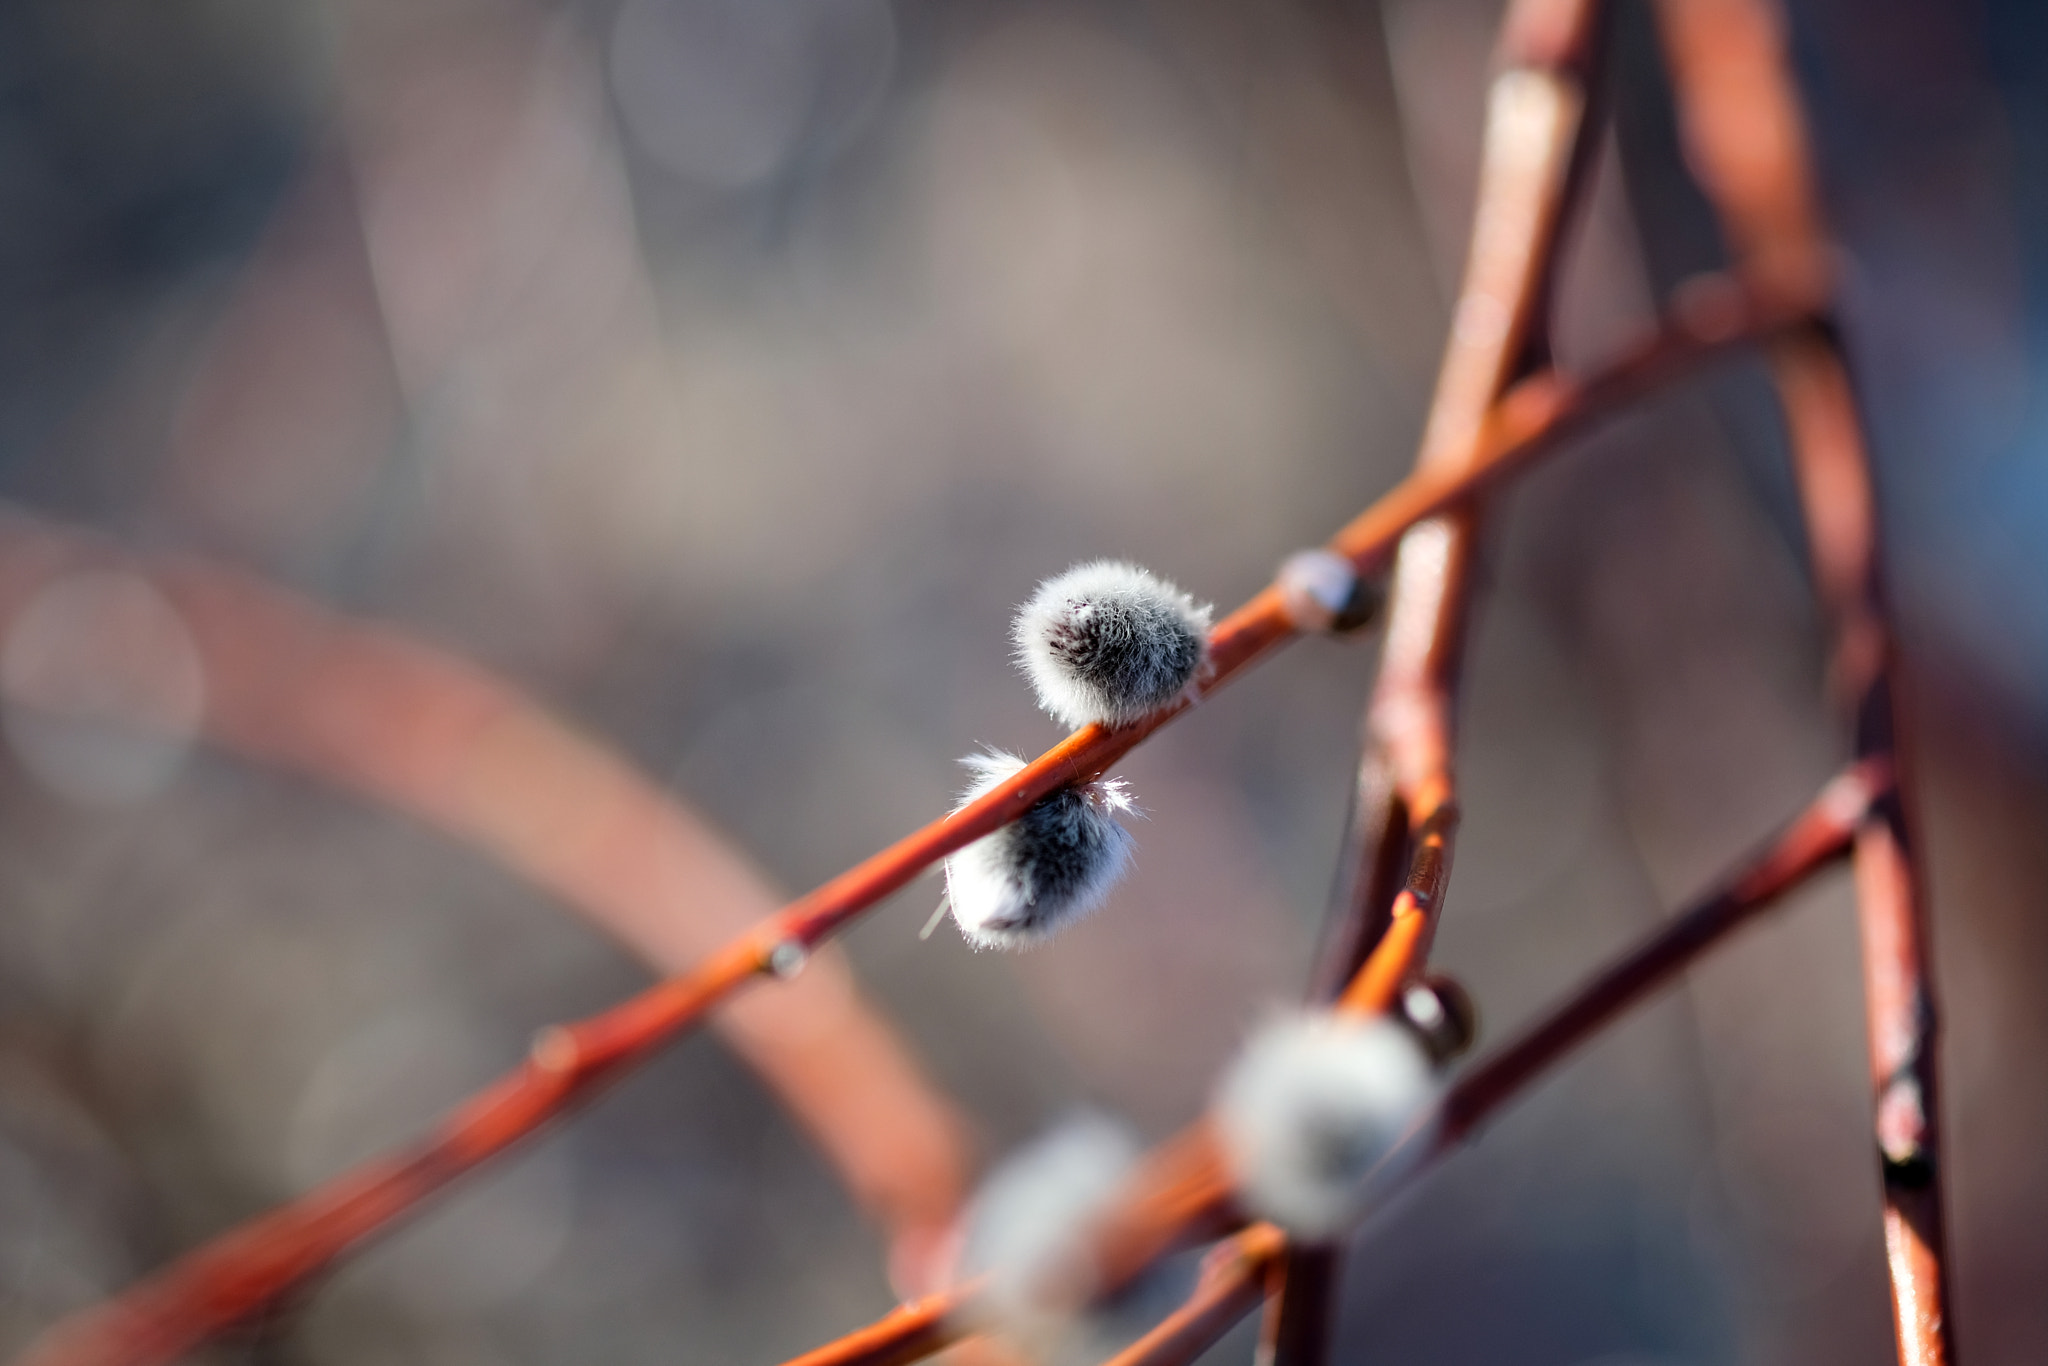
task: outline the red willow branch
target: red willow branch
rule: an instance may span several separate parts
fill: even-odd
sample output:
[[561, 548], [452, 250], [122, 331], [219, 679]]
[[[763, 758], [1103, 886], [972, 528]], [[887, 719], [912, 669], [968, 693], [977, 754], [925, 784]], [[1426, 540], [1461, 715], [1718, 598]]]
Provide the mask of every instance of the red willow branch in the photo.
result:
[[[1152, 1152], [1138, 1168], [1120, 1200], [1099, 1220], [1091, 1236], [1091, 1256], [1098, 1284], [1106, 1289], [1126, 1285], [1170, 1250], [1226, 1232], [1235, 1222], [1231, 1182], [1207, 1120], [1201, 1120]], [[1416, 770], [1425, 779], [1402, 797], [1420, 811], [1406, 886], [1392, 904], [1381, 937], [1336, 996], [1335, 1008], [1350, 1014], [1382, 1014], [1392, 1009], [1400, 991], [1422, 971], [1446, 891], [1456, 816], [1446, 744], [1434, 750], [1435, 761]], [[1717, 291], [1709, 284], [1698, 298], [1710, 301]], [[1512, 390], [1505, 410], [1527, 389]]]
[[[1895, 794], [1890, 763], [1867, 759], [1836, 780], [1766, 848], [1652, 936], [1601, 971], [1560, 1006], [1458, 1078], [1439, 1103], [1434, 1120], [1385, 1159], [1385, 1169], [1395, 1174], [1380, 1198], [1415, 1181], [1473, 1135], [1490, 1118], [1575, 1050], [1739, 927], [1758, 916], [1819, 871], [1852, 852]], [[1179, 1320], [1177, 1331], [1148, 1338], [1150, 1349], [1119, 1354], [1115, 1366], [1190, 1366], [1236, 1319], [1189, 1311], [1198, 1304], [1220, 1304], [1260, 1292], [1260, 1277], [1278, 1254], [1266, 1225], [1258, 1225], [1233, 1239], [1191, 1301], [1168, 1322]]]
[[1278, 1290], [1288, 1244], [1279, 1228], [1260, 1222], [1219, 1246], [1206, 1258], [1195, 1289], [1188, 1299], [1151, 1330], [1109, 1360], [1106, 1366], [1190, 1366], [1259, 1303]]
[[[1040, 799], [1070, 782], [1097, 774], [1191, 704], [1185, 702], [1134, 726], [1082, 729], [1028, 766], [1015, 779], [949, 817], [934, 822], [830, 881], [716, 951], [694, 969], [661, 982], [596, 1017], [542, 1031], [526, 1063], [467, 1101], [423, 1140], [398, 1154], [375, 1160], [198, 1248], [114, 1299], [57, 1324], [23, 1359], [25, 1366], [137, 1365], [166, 1361], [290, 1294], [362, 1241], [384, 1230], [454, 1180], [586, 1099], [760, 975], [787, 975], [835, 931], [946, 855], [1014, 819]], [[1804, 316], [1768, 296], [1727, 283], [1702, 290], [1653, 338], [1582, 384], [1550, 372], [1525, 381], [1509, 393], [1473, 434], [1478, 453], [1458, 470], [1418, 470], [1337, 534], [1329, 546], [1368, 574], [1382, 571], [1400, 534], [1417, 521], [1448, 510], [1592, 422], [1736, 347], [1798, 324]], [[1293, 634], [1277, 589], [1269, 587], [1217, 625], [1210, 639], [1213, 670], [1199, 690], [1210, 694]]]
[[[1295, 1244], [1263, 1222], [1233, 1236], [1210, 1258], [1194, 1296], [1155, 1330], [1115, 1360], [1128, 1366], [1191, 1363], [1243, 1313], [1263, 1299], [1269, 1309], [1262, 1331], [1264, 1353], [1310, 1353], [1319, 1361], [1329, 1350], [1330, 1324], [1311, 1315], [1334, 1312], [1334, 1283], [1341, 1268], [1340, 1244]], [[1408, 885], [1395, 898], [1383, 934], [1331, 1007], [1333, 1013], [1365, 1017], [1387, 1014], [1424, 964], [1446, 888], [1451, 831], [1448, 806], [1438, 808], [1420, 832]], [[1212, 1148], [1210, 1169], [1195, 1174], [1183, 1202], [1190, 1216], [1184, 1224], [1162, 1224], [1138, 1233], [1124, 1218], [1113, 1225], [1125, 1240], [1117, 1267], [1121, 1284], [1208, 1225], [1227, 1224], [1234, 1214], [1231, 1177]], [[1207, 1136], [1205, 1121], [1189, 1131]], [[1151, 1208], [1168, 1207], [1169, 1201], [1154, 1199]], [[1145, 1252], [1141, 1264], [1132, 1248]]]
[[[205, 679], [204, 734], [209, 741], [246, 759], [306, 775], [406, 813], [493, 857], [500, 865], [581, 913], [662, 973], [674, 973], [775, 907], [778, 897], [762, 876], [680, 803], [622, 760], [483, 669], [386, 627], [356, 621], [227, 569], [187, 559], [145, 559], [124, 553], [95, 536], [34, 517], [0, 516], [0, 633], [55, 579], [82, 571], [117, 570], [145, 577], [170, 600], [188, 631]], [[751, 997], [714, 1017], [713, 1025], [765, 1079], [823, 1149], [857, 1200], [899, 1239], [898, 1255], [912, 1253], [956, 1212], [968, 1168], [963, 1124], [859, 993], [847, 964], [835, 956], [822, 961], [792, 991]], [[62, 660], [47, 678], [13, 679], [12, 702], [59, 715], [78, 707]], [[147, 707], [131, 704], [131, 715], [95, 713], [98, 722], [145, 727]]]
[[[1882, 759], [1860, 761], [1827, 785], [1805, 811], [1678, 914], [1604, 967], [1554, 1008], [1458, 1077], [1426, 1121], [1384, 1160], [1389, 1178], [1374, 1195], [1381, 1201], [1420, 1178], [1570, 1055], [1742, 927], [1820, 872], [1849, 855], [1872, 823], [1880, 823], [1895, 793], [1893, 767]], [[1270, 1225], [1254, 1224], [1223, 1243], [1209, 1260], [1192, 1299], [1114, 1361], [1114, 1366], [1175, 1366], [1192, 1361], [1267, 1293], [1265, 1278], [1283, 1253], [1285, 1241]], [[923, 1300], [785, 1366], [901, 1366], [975, 1332], [971, 1286]], [[1399, 964], [1421, 938], [1421, 926], [1401, 927], [1426, 916], [1426, 909], [1405, 895], [1392, 928], [1354, 984], [1343, 1009], [1391, 1004], [1391, 996], [1365, 984], [1398, 982]], [[1185, 1243], [1189, 1230], [1158, 1230], [1154, 1257]], [[1112, 1291], [1125, 1282], [1105, 1280], [1101, 1290]]]
[[[1152, 1151], [1140, 1164], [1118, 1202], [1099, 1219], [1090, 1240], [1096, 1283], [1105, 1290], [1127, 1285], [1165, 1254], [1189, 1243], [1226, 1234], [1236, 1221], [1230, 1179], [1206, 1118]], [[1346, 983], [1333, 990], [1335, 1009], [1358, 1014], [1380, 1014], [1392, 1009], [1401, 989], [1421, 971], [1446, 888], [1455, 815], [1447, 767], [1416, 799], [1430, 802], [1418, 824], [1408, 883], [1382, 920], [1382, 933]], [[959, 1302], [937, 1297], [920, 1302], [916, 1317], [884, 1319], [906, 1332], [952, 1321], [955, 1339], [965, 1334]], [[863, 1366], [872, 1360], [896, 1360], [895, 1356], [868, 1357], [869, 1345], [857, 1335], [799, 1360], [802, 1366]], [[1710, 301], [1717, 293], [1710, 284], [1689, 296]], [[884, 1337], [879, 1350], [895, 1351], [893, 1338]], [[1405, 824], [1400, 852], [1406, 853]], [[1707, 303], [1709, 313], [1722, 305]], [[1447, 746], [1436, 753], [1448, 758]]]
[[[1234, 1206], [1232, 1180], [1206, 1116], [1149, 1152], [1109, 1210], [1099, 1216], [1085, 1236], [1093, 1290], [1098, 1298], [1129, 1285], [1168, 1253], [1191, 1244], [1232, 1234], [1244, 1221]], [[899, 1308], [878, 1322], [790, 1362], [785, 1366], [886, 1366], [916, 1360], [977, 1332], [976, 1283]], [[1260, 1224], [1249, 1245], [1236, 1237], [1223, 1245], [1226, 1254], [1207, 1262], [1195, 1298], [1132, 1349], [1154, 1342], [1161, 1350], [1235, 1306], [1219, 1333], [1268, 1292], [1253, 1289], [1247, 1273], [1270, 1265], [1277, 1278], [1287, 1243], [1272, 1226]], [[1361, 1016], [1386, 1013], [1417, 968], [1432, 919], [1429, 898], [1411, 887], [1398, 898], [1388, 930], [1332, 1009]], [[1418, 863], [1442, 866], [1426, 854]]]
[[1895, 772], [1888, 760], [1862, 759], [1826, 786], [1811, 805], [1769, 843], [1638, 946], [1619, 956], [1552, 1012], [1461, 1075], [1439, 1104], [1440, 1119], [1426, 1149], [1432, 1160], [1456, 1146], [1571, 1051], [1667, 982], [1731, 933], [1773, 906], [1810, 877], [1847, 855], [1895, 794]]
[[[1888, 1269], [1900, 1361], [1906, 1366], [1945, 1366], [1953, 1359], [1940, 1155], [1937, 1029], [1929, 918], [1902, 788], [1858, 839], [1855, 862]], [[1821, 310], [1833, 296], [1832, 254], [1815, 193], [1808, 139], [1785, 49], [1784, 17], [1772, 0], [1663, 0], [1660, 13], [1688, 150], [1744, 268], [1784, 297], [1809, 300]], [[1842, 344], [1833, 329], [1822, 324], [1774, 339], [1768, 355], [1786, 419], [1814, 574], [1832, 637], [1831, 680], [1852, 718], [1857, 755], [1896, 763], [1899, 722], [1894, 644], [1883, 601], [1876, 502], [1866, 441]]]
[[[1206, 1116], [1151, 1153], [1115, 1204], [1097, 1220], [1089, 1233], [1090, 1257], [1099, 1291], [1128, 1285], [1166, 1253], [1190, 1243], [1223, 1235], [1243, 1222], [1234, 1204], [1233, 1182]], [[1331, 1007], [1336, 1013], [1358, 1016], [1384, 1015], [1392, 1010], [1402, 990], [1420, 971], [1440, 904], [1449, 828], [1438, 823], [1423, 834], [1415, 861], [1416, 871], [1411, 883], [1396, 899], [1387, 931]]]
[[875, 1323], [789, 1361], [785, 1366], [903, 1366], [929, 1357], [976, 1332], [978, 1283], [953, 1290], [939, 1293], [902, 1305]]
[[[1583, 195], [1599, 121], [1591, 116], [1603, 6], [1598, 0], [1513, 0], [1503, 21], [1497, 72], [1490, 84], [1472, 240], [1416, 469], [1459, 471], [1475, 450], [1473, 436], [1513, 382], [1538, 369], [1547, 355], [1551, 305], [1566, 224]], [[1389, 895], [1412, 839], [1428, 832], [1409, 864], [1404, 898], [1419, 898], [1432, 912], [1416, 921], [1423, 934], [1404, 970], [1419, 973], [1447, 885], [1458, 813], [1454, 761], [1457, 697], [1473, 597], [1484, 510], [1477, 498], [1407, 532], [1395, 560], [1385, 645], [1364, 721], [1365, 742], [1333, 918], [1316, 987], [1343, 980], [1389, 925]], [[1262, 1334], [1273, 1366], [1319, 1366], [1328, 1359], [1342, 1254], [1336, 1247], [1296, 1246], [1285, 1253]]]

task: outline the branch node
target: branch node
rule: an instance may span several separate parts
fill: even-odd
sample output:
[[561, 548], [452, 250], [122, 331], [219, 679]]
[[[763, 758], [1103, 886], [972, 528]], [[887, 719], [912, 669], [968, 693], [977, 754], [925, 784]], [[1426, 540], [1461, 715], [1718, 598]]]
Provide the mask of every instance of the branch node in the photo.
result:
[[779, 979], [786, 980], [793, 978], [800, 973], [808, 961], [809, 951], [803, 943], [794, 938], [786, 938], [774, 944], [763, 956], [762, 965], [766, 972]]
[[1434, 1062], [1440, 1066], [1468, 1051], [1478, 1035], [1478, 1012], [1472, 997], [1462, 985], [1448, 975], [1433, 974], [1405, 988], [1399, 1000], [1399, 1015], [1419, 1037]]
[[546, 1073], [565, 1076], [574, 1072], [580, 1063], [582, 1051], [570, 1029], [560, 1025], [549, 1025], [536, 1032], [531, 1043], [529, 1053], [530, 1061], [535, 1068]]
[[1281, 564], [1275, 579], [1287, 620], [1295, 629], [1304, 633], [1340, 634], [1360, 629], [1378, 617], [1385, 603], [1384, 585], [1375, 577], [1361, 574], [1352, 561], [1324, 547], [1299, 551]]

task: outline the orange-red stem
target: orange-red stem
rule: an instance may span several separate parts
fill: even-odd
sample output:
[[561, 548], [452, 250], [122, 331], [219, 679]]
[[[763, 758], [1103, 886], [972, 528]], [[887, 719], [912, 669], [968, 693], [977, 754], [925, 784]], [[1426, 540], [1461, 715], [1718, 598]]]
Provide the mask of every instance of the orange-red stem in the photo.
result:
[[873, 1324], [789, 1361], [786, 1366], [899, 1366], [921, 1360], [957, 1342], [973, 1333], [975, 1288], [971, 1286], [955, 1292], [932, 1295], [904, 1305]]
[[[598, 1016], [543, 1032], [532, 1060], [473, 1099], [408, 1155], [378, 1160], [210, 1242], [105, 1304], [58, 1323], [23, 1359], [23, 1366], [146, 1366], [169, 1359], [290, 1294], [359, 1243], [385, 1229], [454, 1179], [580, 1102], [757, 976], [795, 969], [809, 950], [942, 857], [1008, 823], [1057, 788], [1100, 772], [1191, 704], [1185, 702], [1131, 727], [1079, 730], [999, 788], [843, 873], [723, 948], [693, 971], [665, 980]], [[1733, 284], [1694, 296], [1708, 302], [1679, 316], [1651, 340], [1583, 384], [1549, 373], [1517, 385], [1479, 428], [1477, 455], [1454, 472], [1418, 471], [1333, 537], [1330, 546], [1369, 573], [1382, 569], [1401, 532], [1556, 446], [1564, 436], [1728, 350], [1799, 323], [1803, 315]], [[1294, 633], [1271, 586], [1219, 623], [1210, 639], [1213, 670], [1199, 691], [1211, 693]]]
[[[1937, 1012], [1929, 919], [1904, 786], [1857, 842], [1856, 873], [1885, 1238], [1899, 1359], [1903, 1366], [1948, 1366], [1955, 1358], [1949, 1302], [1939, 1115]], [[1779, 296], [1825, 310], [1834, 295], [1834, 254], [1822, 222], [1808, 136], [1788, 58], [1784, 14], [1774, 0], [1662, 0], [1659, 9], [1689, 155], [1743, 268]], [[1832, 632], [1831, 679], [1853, 722], [1858, 755], [1896, 763], [1899, 708], [1893, 647], [1882, 595], [1877, 509], [1867, 442], [1840, 340], [1830, 327], [1818, 326], [1779, 337], [1770, 348], [1771, 370], [1784, 410], [1816, 584]]]
[[[1891, 765], [1874, 760], [1860, 762], [1828, 785], [1814, 802], [1766, 845], [1665, 925], [1602, 969], [1558, 1006], [1459, 1077], [1440, 1100], [1432, 1122], [1422, 1125], [1385, 1161], [1401, 1185], [1412, 1182], [1573, 1052], [1726, 938], [1817, 873], [1849, 855], [1861, 834], [1882, 817], [1894, 791]], [[1272, 1265], [1285, 1245], [1269, 1225], [1257, 1224], [1241, 1231], [1220, 1248], [1191, 1302], [1138, 1345], [1152, 1344], [1162, 1356], [1121, 1356], [1119, 1366], [1187, 1361], [1257, 1303], [1266, 1291], [1251, 1269]], [[902, 1339], [923, 1330], [924, 1320], [898, 1312], [849, 1338], [871, 1344], [886, 1324]], [[1152, 1230], [1155, 1255], [1183, 1244], [1191, 1234], [1186, 1226]], [[1227, 1207], [1227, 1174], [1202, 1166], [1189, 1174], [1190, 1188], [1204, 1190], [1221, 1178]], [[1205, 1198], [1183, 1201], [1180, 1208], [1213, 1220], [1217, 1206]], [[959, 1300], [934, 1296], [929, 1312], [945, 1318]], [[1150, 1191], [1143, 1202], [1156, 1211], [1172, 1210], [1176, 1202]], [[1391, 934], [1383, 943], [1392, 962], [1407, 952]], [[1170, 1152], [1205, 1130], [1199, 1124], [1167, 1146]], [[807, 1366], [838, 1358], [799, 1358]]]

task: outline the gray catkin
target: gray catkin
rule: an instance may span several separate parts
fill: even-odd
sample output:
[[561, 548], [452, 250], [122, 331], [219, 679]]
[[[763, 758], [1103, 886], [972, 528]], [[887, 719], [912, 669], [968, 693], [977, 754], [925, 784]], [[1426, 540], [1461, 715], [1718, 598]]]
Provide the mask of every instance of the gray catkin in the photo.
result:
[[1012, 631], [1018, 658], [1046, 710], [1069, 726], [1127, 724], [1170, 705], [1182, 695], [1206, 663], [1211, 608], [1145, 570], [1127, 562], [1106, 560], [1081, 564], [1044, 582], [1020, 609]]
[[[1016, 948], [1042, 941], [1099, 906], [1128, 864], [1132, 839], [1113, 816], [1134, 809], [1121, 781], [1109, 780], [1072, 786], [1049, 795], [1007, 826], [950, 855], [944, 863], [948, 898], [954, 918], [964, 936], [977, 947]], [[1026, 761], [1012, 754], [992, 751], [961, 760], [975, 775], [961, 802], [962, 807], [1023, 770]]]

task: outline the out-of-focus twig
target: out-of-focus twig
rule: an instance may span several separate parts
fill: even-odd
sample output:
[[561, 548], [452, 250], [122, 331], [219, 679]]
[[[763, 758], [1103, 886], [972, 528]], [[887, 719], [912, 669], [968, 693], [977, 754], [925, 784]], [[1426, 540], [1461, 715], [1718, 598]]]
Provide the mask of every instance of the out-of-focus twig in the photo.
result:
[[1443, 1151], [1471, 1135], [1505, 1103], [1588, 1038], [1671, 979], [1704, 952], [1825, 867], [1848, 855], [1896, 791], [1893, 766], [1883, 759], [1865, 759], [1831, 782], [1808, 808], [1765, 847], [1646, 940], [1607, 965], [1559, 1007], [1463, 1073], [1443, 1098], [1431, 1150]]
[[[1600, 6], [1592, 0], [1520, 0], [1510, 10], [1503, 35], [1502, 70], [1492, 83], [1473, 240], [1434, 399], [1418, 457], [1416, 478], [1464, 471], [1483, 449], [1480, 434], [1518, 378], [1535, 370], [1545, 352], [1548, 303], [1561, 229], [1574, 201], [1586, 153], [1588, 90]], [[1476, 506], [1470, 499], [1408, 530], [1395, 556], [1385, 651], [1365, 720], [1366, 739], [1355, 816], [1315, 994], [1326, 998], [1352, 976], [1385, 929], [1398, 881], [1424, 878], [1419, 895], [1439, 898], [1448, 875], [1456, 808], [1452, 750], [1457, 682], [1474, 577]], [[1435, 832], [1428, 868], [1403, 856], [1426, 828]]]
[[[145, 577], [172, 602], [188, 631], [206, 680], [205, 735], [232, 753], [311, 776], [404, 811], [476, 847], [580, 912], [659, 970], [675, 972], [776, 906], [763, 876], [681, 805], [624, 762], [482, 669], [385, 627], [356, 622], [222, 567], [185, 559], [145, 560], [123, 554], [86, 533], [10, 514], [0, 524], [0, 631], [47, 585], [74, 571], [118, 569]], [[735, 1000], [711, 1021], [774, 1088], [831, 1159], [857, 1200], [900, 1240], [899, 1257], [912, 1258], [956, 1213], [967, 1167], [963, 1124], [860, 994], [842, 958], [826, 954], [787, 991]], [[11, 704], [62, 712], [65, 696], [10, 696]], [[137, 716], [95, 715], [102, 723], [147, 725]]]
[[824, 1345], [789, 1362], [785, 1366], [899, 1366], [924, 1359], [972, 1335], [977, 1318], [975, 1303], [977, 1288], [971, 1285], [904, 1304], [872, 1325]]
[[1217, 1340], [1272, 1291], [1288, 1243], [1280, 1230], [1269, 1224], [1255, 1224], [1213, 1250], [1206, 1260], [1194, 1291], [1185, 1302], [1142, 1337], [1110, 1359], [1107, 1366], [1192, 1366]]
[[[144, 567], [189, 623], [208, 671], [208, 734], [231, 751], [329, 781], [401, 810], [480, 848], [618, 938], [661, 973], [680, 972], [775, 907], [778, 895], [758, 871], [681, 804], [623, 761], [490, 674], [390, 629], [354, 622], [215, 566], [178, 559]], [[735, 1000], [711, 1021], [791, 1108], [832, 1160], [857, 1200], [894, 1232], [916, 1238], [953, 1217], [967, 1176], [965, 1124], [929, 1084], [886, 1022], [864, 1002], [842, 957], [821, 955], [788, 991]]]
[[[1399, 1183], [1407, 1185], [1477, 1131], [1488, 1119], [1572, 1052], [1713, 946], [1823, 868], [1850, 853], [1895, 796], [1892, 767], [1884, 760], [1866, 760], [1830, 784], [1813, 804], [1762, 851], [1640, 945], [1611, 963], [1558, 1007], [1458, 1078], [1438, 1105], [1435, 1116], [1384, 1161]], [[1129, 1352], [1117, 1358], [1117, 1366], [1175, 1366], [1197, 1359], [1236, 1319], [1195, 1312], [1197, 1305], [1254, 1292], [1258, 1270], [1279, 1255], [1262, 1224], [1235, 1237], [1217, 1263], [1222, 1269], [1168, 1323], [1179, 1323], [1178, 1332], [1159, 1336], [1156, 1353]]]
[[[1710, 950], [1822, 870], [1847, 856], [1894, 795], [1891, 764], [1873, 759], [1860, 762], [1830, 783], [1809, 807], [1686, 909], [1600, 970], [1556, 1007], [1462, 1074], [1441, 1098], [1432, 1115], [1384, 1160], [1392, 1179], [1376, 1193], [1382, 1197], [1416, 1179], [1569, 1055]], [[1116, 1366], [1161, 1366], [1193, 1360], [1268, 1292], [1264, 1279], [1284, 1252], [1285, 1240], [1270, 1225], [1256, 1224], [1230, 1237], [1213, 1255], [1191, 1301], [1116, 1360]], [[831, 1366], [914, 1360], [944, 1344], [919, 1347], [935, 1320], [965, 1326], [972, 1317], [961, 1312], [973, 1290], [969, 1287], [907, 1307], [843, 1340], [873, 1354], [902, 1345], [907, 1355], [834, 1355], [838, 1343], [788, 1365]], [[1378, 985], [1399, 981], [1397, 970], [1420, 938], [1424, 909], [1404, 894], [1394, 925], [1345, 995], [1339, 1009], [1366, 1012], [1392, 1003]], [[1190, 1229], [1186, 1224], [1151, 1229], [1152, 1258], [1185, 1243]], [[1217, 1202], [1188, 1199], [1178, 1215], [1210, 1229], [1218, 1220]], [[1119, 1277], [1103, 1276], [1098, 1289], [1113, 1291], [1145, 1267], [1118, 1264]], [[1207, 1191], [1219, 1173], [1191, 1173], [1191, 1189]], [[1161, 1212], [1172, 1205], [1153, 1191], [1144, 1197], [1145, 1208]], [[1098, 1243], [1090, 1248], [1098, 1265], [1106, 1265]]]
[[[1472, 456], [1475, 434], [1513, 381], [1539, 368], [1548, 352], [1549, 315], [1564, 227], [1583, 192], [1597, 121], [1590, 116], [1603, 6], [1596, 0], [1514, 0], [1503, 23], [1498, 73], [1491, 80], [1471, 243], [1416, 468], [1457, 470]], [[1385, 646], [1364, 721], [1364, 747], [1317, 988], [1346, 979], [1388, 928], [1392, 882], [1411, 843], [1417, 843], [1402, 897], [1421, 906], [1420, 935], [1400, 967], [1404, 975], [1420, 971], [1448, 881], [1458, 811], [1453, 757], [1458, 686], [1479, 555], [1481, 508], [1476, 499], [1408, 531], [1395, 560]], [[1285, 1255], [1264, 1333], [1274, 1366], [1320, 1366], [1328, 1358], [1340, 1258], [1337, 1249], [1301, 1246]]]
[[[1936, 1005], [1927, 908], [1903, 786], [1858, 838], [1856, 872], [1887, 1257], [1899, 1354], [1903, 1366], [1943, 1366], [1955, 1359], [1948, 1293], [1940, 1149]], [[1782, 298], [1803, 300], [1825, 314], [1834, 295], [1832, 252], [1817, 200], [1808, 135], [1789, 68], [1782, 12], [1774, 0], [1664, 0], [1659, 7], [1688, 154], [1744, 268]], [[1816, 584], [1832, 632], [1831, 681], [1852, 720], [1857, 755], [1897, 763], [1899, 718], [1895, 649], [1883, 602], [1877, 512], [1867, 444], [1840, 337], [1830, 325], [1816, 325], [1775, 339], [1768, 355], [1786, 419]]]

